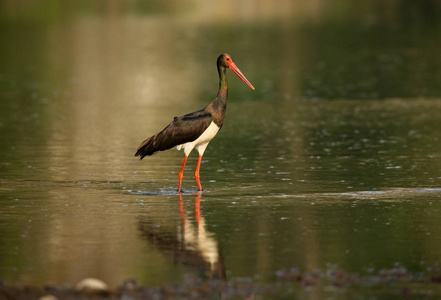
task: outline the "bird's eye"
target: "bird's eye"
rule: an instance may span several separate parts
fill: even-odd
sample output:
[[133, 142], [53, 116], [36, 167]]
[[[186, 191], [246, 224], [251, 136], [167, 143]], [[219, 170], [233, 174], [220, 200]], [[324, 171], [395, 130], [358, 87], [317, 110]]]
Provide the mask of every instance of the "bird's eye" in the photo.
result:
[[230, 61], [230, 58], [228, 57], [225, 59], [228, 61]]

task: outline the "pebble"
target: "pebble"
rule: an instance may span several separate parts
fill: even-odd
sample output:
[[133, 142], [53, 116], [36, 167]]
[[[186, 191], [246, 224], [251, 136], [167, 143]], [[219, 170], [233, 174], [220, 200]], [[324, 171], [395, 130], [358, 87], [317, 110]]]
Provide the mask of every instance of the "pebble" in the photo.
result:
[[92, 278], [87, 278], [82, 280], [75, 286], [75, 290], [82, 293], [94, 294], [107, 293], [109, 290], [107, 284], [102, 281], [98, 279]]
[[45, 295], [41, 297], [37, 300], [57, 300], [59, 299], [52, 295]]

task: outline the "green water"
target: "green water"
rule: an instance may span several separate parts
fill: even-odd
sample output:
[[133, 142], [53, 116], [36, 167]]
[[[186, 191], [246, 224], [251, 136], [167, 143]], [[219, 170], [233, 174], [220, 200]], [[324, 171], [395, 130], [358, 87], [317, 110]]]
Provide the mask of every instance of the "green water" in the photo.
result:
[[[405, 282], [404, 286], [366, 286], [337, 290], [287, 283], [279, 275], [281, 270], [295, 268], [305, 273], [339, 270], [361, 276], [400, 266], [413, 275], [436, 273], [441, 262], [441, 125], [441, 54], [441, 6], [433, 0], [410, 4], [400, 0], [386, 6], [380, 0], [357, 5], [349, 1], [320, 1], [304, 5], [284, 3], [278, 6], [264, 1], [259, 7], [235, 4], [210, 6], [201, 1], [172, 2], [110, 2], [43, 4], [1, 1], [0, 63], [0, 279], [12, 284], [72, 286], [85, 277], [99, 278], [114, 288], [127, 278], [135, 278], [143, 285], [158, 287], [187, 282], [188, 278], [232, 280], [242, 277], [273, 288], [280, 297], [286, 294], [319, 299], [325, 296], [358, 295], [377, 297], [398, 296], [403, 289], [417, 296], [440, 296], [440, 285], [429, 280]], [[223, 52], [230, 53], [238, 66], [256, 88], [254, 92], [228, 71], [230, 87], [227, 116], [223, 128], [205, 151], [201, 172], [203, 194], [191, 193], [198, 188], [193, 178], [197, 158], [194, 152], [188, 162], [181, 196], [175, 193], [183, 153], [173, 150], [140, 161], [132, 156], [141, 141], [164, 127], [175, 117], [201, 108], [213, 100], [217, 91], [216, 57]]]

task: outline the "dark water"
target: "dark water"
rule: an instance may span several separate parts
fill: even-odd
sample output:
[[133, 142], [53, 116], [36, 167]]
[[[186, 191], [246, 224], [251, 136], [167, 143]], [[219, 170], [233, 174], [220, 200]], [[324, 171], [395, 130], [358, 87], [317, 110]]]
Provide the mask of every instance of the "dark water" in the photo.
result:
[[[350, 296], [393, 297], [401, 295], [434, 296], [441, 294], [436, 278], [441, 261], [441, 126], [441, 104], [440, 5], [436, 1], [384, 4], [378, 0], [357, 6], [350, 1], [316, 2], [309, 4], [233, 4], [223, 9], [197, 1], [175, 2], [102, 2], [53, 5], [2, 1], [0, 37], [0, 279], [10, 284], [73, 285], [85, 277], [100, 278], [114, 288], [126, 278], [136, 278], [143, 285], [158, 287], [198, 280], [243, 280], [270, 287], [273, 296], [294, 295], [319, 299], [326, 296]], [[184, 195], [175, 194], [183, 153], [171, 150], [140, 162], [132, 156], [140, 142], [169, 123], [173, 117], [204, 107], [215, 97], [217, 86], [216, 57], [228, 51], [257, 90], [253, 92], [229, 71], [230, 93], [226, 122], [217, 137], [210, 143], [203, 160], [201, 174], [204, 192], [198, 195], [193, 177], [197, 157], [190, 156], [184, 179]], [[369, 282], [337, 287], [329, 274], [336, 271], [370, 277]], [[285, 273], [324, 274], [329, 281], [311, 285], [304, 281], [288, 279]], [[404, 270], [406, 281], [397, 285], [377, 280], [384, 270]]]

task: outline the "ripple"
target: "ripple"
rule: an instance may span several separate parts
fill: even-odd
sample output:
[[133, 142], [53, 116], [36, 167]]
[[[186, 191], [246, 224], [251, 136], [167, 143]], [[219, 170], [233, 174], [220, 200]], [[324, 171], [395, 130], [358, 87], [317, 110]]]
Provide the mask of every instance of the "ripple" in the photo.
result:
[[131, 194], [138, 195], [169, 195], [188, 194], [196, 194], [203, 193], [203, 191], [193, 190], [184, 190], [181, 192], [176, 191], [178, 190], [170, 190], [150, 191], [145, 191], [140, 190], [136, 191], [132, 191], [128, 192]]

